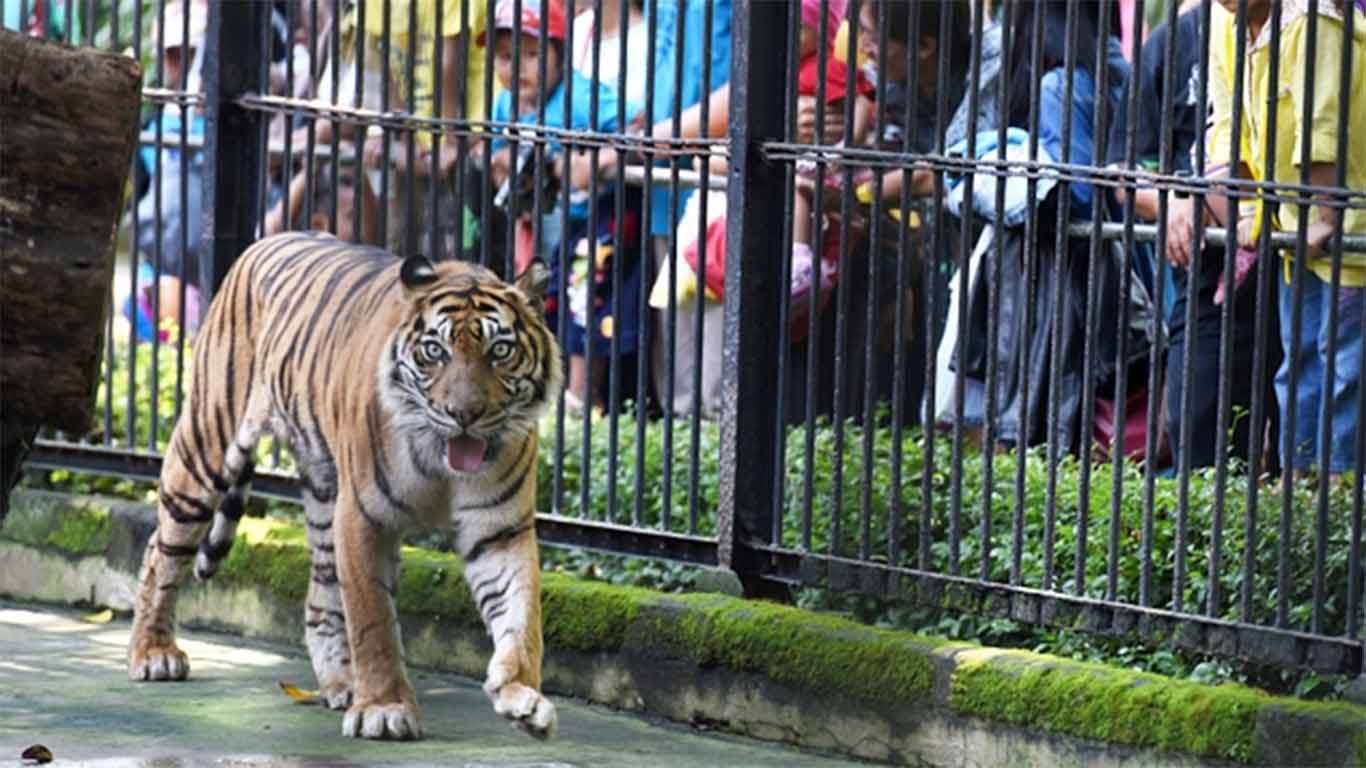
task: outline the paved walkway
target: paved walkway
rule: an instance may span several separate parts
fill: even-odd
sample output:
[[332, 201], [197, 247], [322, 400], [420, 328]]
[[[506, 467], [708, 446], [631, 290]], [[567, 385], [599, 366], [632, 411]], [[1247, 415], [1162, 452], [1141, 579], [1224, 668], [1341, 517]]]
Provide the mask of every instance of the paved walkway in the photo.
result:
[[19, 765], [19, 754], [31, 744], [45, 744], [55, 755], [57, 765], [177, 767], [418, 765], [561, 768], [584, 766], [826, 766], [846, 764], [761, 742], [702, 733], [556, 697], [560, 734], [548, 742], [535, 741], [496, 716], [475, 681], [451, 675], [411, 670], [423, 710], [426, 739], [407, 743], [357, 741], [340, 736], [340, 714], [287, 698], [278, 687], [279, 680], [310, 689], [315, 682], [301, 648], [265, 644], [204, 632], [182, 632], [181, 644], [192, 660], [191, 679], [185, 683], [133, 684], [126, 678], [124, 658], [129, 622], [84, 623], [77, 612], [0, 602], [0, 766]]

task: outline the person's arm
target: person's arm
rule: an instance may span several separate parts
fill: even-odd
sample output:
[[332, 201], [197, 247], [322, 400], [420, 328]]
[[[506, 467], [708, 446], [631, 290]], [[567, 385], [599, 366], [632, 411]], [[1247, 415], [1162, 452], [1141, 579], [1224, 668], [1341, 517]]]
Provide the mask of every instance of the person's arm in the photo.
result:
[[[1206, 156], [1214, 164], [1226, 163], [1230, 155], [1232, 131], [1231, 63], [1226, 60], [1226, 47], [1221, 40], [1228, 22], [1227, 13], [1217, 6], [1213, 8], [1212, 39], [1209, 51], [1210, 66], [1207, 81], [1207, 91], [1211, 102], [1210, 123], [1204, 134]], [[1227, 214], [1227, 198], [1222, 195], [1206, 195], [1202, 210], [1198, 198], [1181, 199], [1174, 201], [1168, 217], [1165, 246], [1167, 259], [1173, 267], [1186, 268], [1192, 258], [1195, 242], [1195, 221], [1200, 220], [1206, 223], [1222, 223]], [[1221, 178], [1231, 175], [1245, 175], [1243, 167], [1235, 174], [1230, 174], [1227, 165], [1221, 169], [1217, 169], [1206, 178]]]
[[[702, 105], [699, 103], [683, 111], [680, 120], [680, 133], [677, 138], [691, 139], [709, 137], [720, 137], [726, 134], [728, 126], [730, 87], [728, 83], [710, 92], [708, 98], [708, 120], [704, 130], [702, 122]], [[655, 123], [652, 129], [652, 137], [656, 139], [673, 139], [673, 119], [666, 119]]]
[[872, 120], [874, 113], [874, 105], [870, 99], [861, 96], [856, 98], [854, 106], [854, 121], [852, 137], [847, 143], [853, 146], [863, 146], [867, 140], [872, 128]]
[[[1322, 187], [1337, 187], [1337, 164], [1347, 162], [1347, 158], [1337, 156], [1339, 115], [1343, 107], [1341, 103], [1342, 84], [1339, 78], [1321, 76], [1316, 79], [1314, 91], [1306, 95], [1303, 91], [1305, 69], [1312, 66], [1317, 73], [1337, 72], [1343, 55], [1344, 28], [1339, 20], [1321, 16], [1314, 61], [1308, 62], [1305, 55], [1297, 56], [1290, 67], [1292, 101], [1295, 107], [1295, 147], [1303, 147], [1304, 113], [1310, 114], [1311, 150], [1307, 158], [1297, 151], [1292, 162], [1298, 170], [1308, 163], [1310, 185]], [[1342, 209], [1321, 204], [1311, 209], [1307, 241], [1311, 257], [1319, 257], [1335, 231], [1341, 225]], [[1328, 202], [1328, 195], [1316, 195], [1315, 200]]]
[[275, 234], [291, 228], [292, 224], [297, 218], [302, 208], [307, 189], [307, 175], [303, 170], [294, 175], [289, 184], [288, 193], [289, 209], [287, 214], [284, 210], [285, 199], [281, 199], [267, 214], [263, 227], [265, 235]]

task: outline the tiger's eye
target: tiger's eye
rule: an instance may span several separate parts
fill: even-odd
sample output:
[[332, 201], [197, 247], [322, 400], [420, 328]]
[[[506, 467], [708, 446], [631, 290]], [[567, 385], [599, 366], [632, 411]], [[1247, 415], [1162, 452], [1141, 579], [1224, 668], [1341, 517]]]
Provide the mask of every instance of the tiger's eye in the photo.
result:
[[503, 361], [511, 357], [513, 350], [513, 346], [510, 342], [504, 341], [498, 341], [491, 346], [489, 355], [493, 361]]
[[439, 363], [444, 362], [447, 353], [444, 347], [439, 343], [433, 340], [425, 341], [422, 347], [422, 352], [429, 362], [434, 363]]

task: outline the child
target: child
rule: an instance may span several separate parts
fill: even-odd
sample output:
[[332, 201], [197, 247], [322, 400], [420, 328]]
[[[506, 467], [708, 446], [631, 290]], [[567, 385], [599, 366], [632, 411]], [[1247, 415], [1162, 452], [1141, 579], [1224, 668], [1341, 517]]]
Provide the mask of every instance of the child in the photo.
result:
[[[553, 273], [545, 307], [553, 325], [558, 323], [559, 301], [570, 300], [567, 337], [561, 339], [570, 363], [566, 399], [571, 408], [602, 404], [593, 383], [601, 380], [599, 365], [609, 356], [614, 335], [620, 356], [634, 353], [637, 341], [638, 271], [630, 270], [636, 280], [625, 280], [620, 295], [613, 296], [609, 258], [624, 258], [639, 251], [628, 241], [639, 234], [626, 222], [608, 222], [615, 208], [609, 197], [599, 202], [599, 231], [589, 233], [590, 201], [584, 195], [569, 204], [569, 232], [560, 232], [562, 219], [560, 211], [542, 211], [542, 256]], [[566, 23], [561, 0], [521, 0], [521, 18], [514, 17], [514, 0], [499, 0], [492, 25], [495, 73], [503, 88], [493, 104], [493, 121], [505, 123], [536, 124], [543, 107], [546, 127], [613, 132], [619, 128], [616, 91], [606, 83], [597, 84], [597, 121], [590, 112], [594, 83], [566, 66]], [[569, 267], [580, 281], [567, 298], [560, 296], [561, 242], [575, 243], [586, 236], [590, 241], [581, 256], [587, 263]], [[493, 142], [492, 182], [500, 187], [516, 163], [516, 147], [501, 137]], [[567, 84], [572, 90], [570, 125], [564, 125]], [[562, 145], [551, 138], [547, 149], [550, 156], [563, 157]], [[595, 367], [591, 377], [587, 361], [590, 329]], [[517, 60], [513, 58], [513, 35], [520, 34]], [[545, 76], [544, 88], [538, 78], [543, 57]], [[543, 25], [547, 44], [545, 51], [539, 45]], [[515, 81], [518, 90], [515, 108], [511, 90]], [[600, 247], [603, 236], [613, 241], [608, 248]], [[589, 297], [588, 281], [595, 287]], [[558, 163], [556, 171], [567, 175]]]
[[[1343, 0], [1319, 2], [1315, 59], [1308, 62], [1308, 3], [1301, 0], [1282, 4], [1279, 81], [1271, 83], [1270, 19], [1273, 0], [1248, 0], [1240, 167], [1209, 172], [1297, 185], [1307, 161], [1311, 186], [1336, 187], [1338, 163], [1346, 164], [1346, 188], [1366, 189], [1366, 153], [1355, 151], [1338, 158], [1338, 122], [1344, 85], [1338, 75], [1346, 48], [1344, 13], [1356, 13], [1351, 53], [1349, 139], [1359, 141], [1366, 130], [1366, 16]], [[1366, 264], [1360, 255], [1345, 252], [1340, 274], [1333, 380], [1324, 399], [1332, 286], [1331, 238], [1339, 224], [1345, 234], [1366, 234], [1366, 212], [1318, 205], [1307, 207], [1307, 245], [1299, 307], [1303, 324], [1297, 341], [1291, 322], [1296, 303], [1294, 251], [1284, 252], [1286, 279], [1279, 281], [1280, 331], [1284, 357], [1274, 383], [1282, 414], [1282, 465], [1296, 476], [1316, 467], [1336, 476], [1354, 468], [1361, 348], [1360, 321], [1366, 285]], [[1213, 123], [1204, 135], [1211, 164], [1226, 163], [1231, 157], [1233, 87], [1236, 73], [1236, 0], [1220, 0], [1211, 10], [1210, 83]], [[1189, 263], [1196, 200], [1176, 209], [1168, 228], [1169, 260], [1178, 267]], [[1241, 247], [1255, 248], [1262, 221], [1260, 200], [1242, 200], [1239, 204], [1238, 238]], [[1300, 205], [1282, 203], [1273, 224], [1282, 232], [1299, 230]], [[1275, 157], [1267, 157], [1267, 93], [1277, 93]], [[1202, 215], [1208, 225], [1220, 224], [1228, 211], [1224, 198], [1210, 197]], [[1310, 113], [1312, 129], [1310, 157], [1301, 156], [1305, 111]], [[1319, 456], [1320, 420], [1329, 420], [1330, 455]], [[1304, 93], [1306, 65], [1316, 72], [1314, 93]], [[1287, 418], [1292, 397], [1296, 409], [1294, 421]], [[1294, 391], [1290, 387], [1291, 370], [1297, 373]]]
[[[861, 146], [867, 138], [872, 108], [873, 86], [859, 70], [841, 59], [847, 51], [836, 51], [835, 42], [846, 4], [844, 0], [830, 0], [826, 8], [825, 70], [822, 78], [820, 46], [821, 0], [803, 0], [799, 47], [800, 58], [797, 87], [800, 96], [818, 97], [824, 80], [824, 114], [845, 115], [847, 99], [854, 98], [852, 131], [847, 131], [838, 145]], [[792, 230], [793, 243], [791, 273], [792, 342], [801, 342], [808, 327], [804, 319], [810, 310], [817, 267], [820, 271], [820, 299], [823, 304], [833, 289], [839, 246], [835, 228], [827, 220], [839, 208], [834, 205], [825, 205], [823, 220], [814, 227], [812, 219], [817, 171], [814, 163], [798, 161]], [[825, 186], [839, 190], [845, 181], [845, 171], [836, 167], [826, 169], [824, 180]], [[814, 141], [815, 135], [801, 137]], [[830, 142], [832, 137], [823, 136], [824, 141]]]

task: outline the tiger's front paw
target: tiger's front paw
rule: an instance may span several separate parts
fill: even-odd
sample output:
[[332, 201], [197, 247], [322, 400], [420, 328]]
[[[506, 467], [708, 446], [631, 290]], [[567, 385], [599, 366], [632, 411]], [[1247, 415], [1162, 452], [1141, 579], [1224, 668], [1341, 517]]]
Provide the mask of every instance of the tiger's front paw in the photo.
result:
[[376, 739], [411, 740], [421, 738], [422, 733], [417, 706], [413, 703], [401, 702], [360, 702], [352, 705], [344, 716], [342, 730], [344, 736], [359, 738]]
[[535, 737], [543, 739], [553, 736], [557, 725], [557, 714], [553, 703], [539, 692], [528, 686], [515, 682], [510, 682], [493, 691], [486, 690], [493, 703], [495, 713], [511, 720], [520, 728]]
[[176, 681], [185, 679], [189, 671], [189, 663], [187, 655], [176, 646], [174, 641], [163, 644], [134, 645], [129, 652], [128, 672], [130, 680], [137, 682], [146, 681]]

